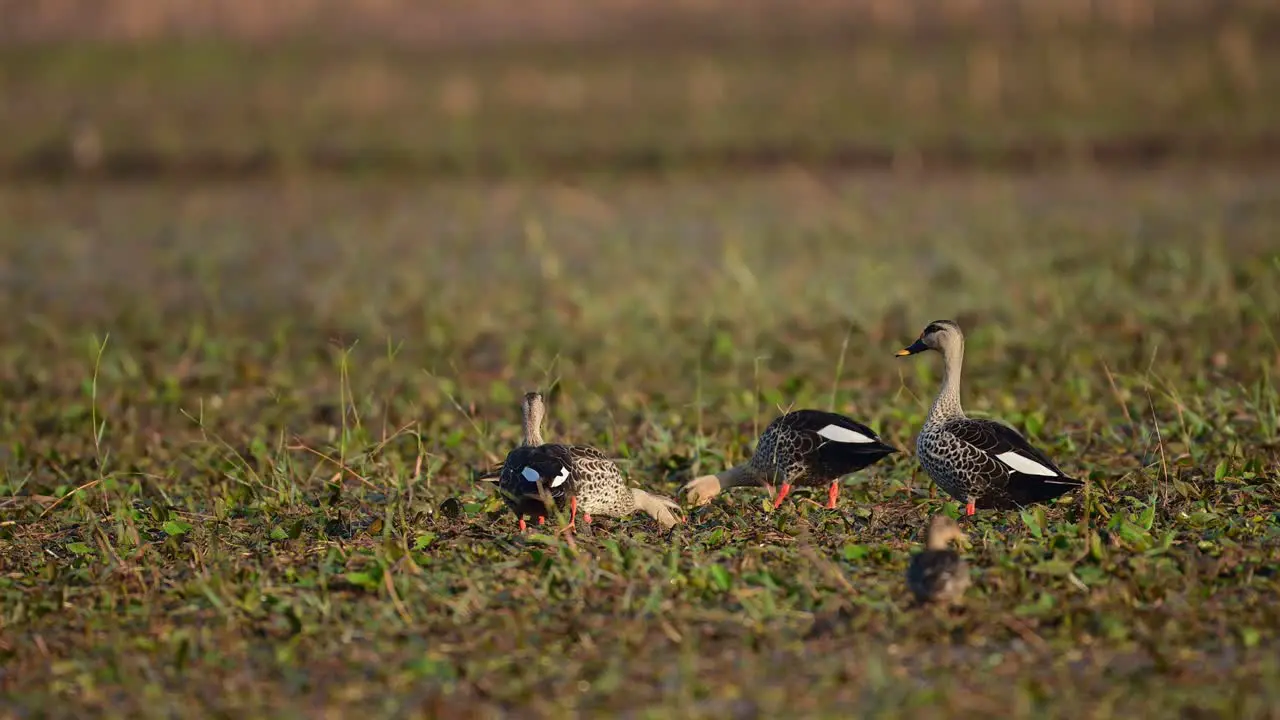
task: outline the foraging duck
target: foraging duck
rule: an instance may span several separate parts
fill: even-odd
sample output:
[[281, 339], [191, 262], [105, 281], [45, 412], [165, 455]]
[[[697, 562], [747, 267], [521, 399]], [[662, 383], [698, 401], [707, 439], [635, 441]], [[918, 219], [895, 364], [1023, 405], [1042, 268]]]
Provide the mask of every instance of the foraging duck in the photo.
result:
[[806, 409], [786, 413], [770, 423], [759, 438], [753, 455], [749, 461], [717, 474], [695, 478], [682, 487], [696, 506], [705, 504], [722, 491], [731, 487], [781, 484], [774, 498], [774, 508], [778, 508], [793, 486], [829, 486], [827, 509], [834, 509], [838, 498], [840, 478], [869, 466], [898, 450], [886, 444], [870, 428], [842, 415], [818, 410]]
[[966, 538], [954, 520], [942, 514], [933, 516], [926, 532], [925, 550], [913, 556], [907, 570], [906, 577], [908, 587], [919, 603], [932, 602], [951, 603], [958, 602], [971, 582], [967, 563], [957, 552], [949, 549], [947, 544], [952, 540], [962, 544]]
[[518, 517], [520, 530], [526, 530], [525, 516], [536, 516], [540, 525], [545, 522], [547, 507], [543, 494], [557, 508], [569, 507], [571, 526], [575, 521], [580, 508], [589, 524], [593, 514], [624, 517], [640, 509], [655, 518], [664, 529], [679, 523], [679, 506], [672, 500], [627, 486], [616, 464], [597, 449], [587, 446], [542, 443], [541, 423], [546, 411], [543, 396], [536, 392], [526, 393], [522, 403], [524, 437], [521, 444], [507, 455], [499, 476], [499, 488], [506, 503]]
[[1037, 502], [1052, 500], [1082, 486], [1083, 482], [1067, 476], [1042, 452], [1029, 444], [1016, 430], [993, 420], [968, 418], [962, 409], [959, 390], [964, 350], [964, 336], [959, 326], [951, 320], [939, 320], [929, 324], [914, 343], [895, 354], [900, 357], [935, 349], [944, 357], [944, 373], [942, 386], [917, 439], [917, 455], [925, 471], [936, 484], [955, 499], [964, 502], [966, 515], [973, 515], [979, 507], [986, 509], [1010, 509]]

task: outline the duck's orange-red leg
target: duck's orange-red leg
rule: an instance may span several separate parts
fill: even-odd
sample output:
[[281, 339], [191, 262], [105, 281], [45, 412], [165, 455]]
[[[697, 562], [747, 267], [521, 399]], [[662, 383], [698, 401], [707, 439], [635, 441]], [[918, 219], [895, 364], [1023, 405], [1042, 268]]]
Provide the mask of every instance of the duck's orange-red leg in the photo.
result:
[[588, 513], [584, 513], [584, 522], [588, 524], [592, 524], [592, 516]]
[[829, 497], [827, 505], [824, 507], [827, 509], [836, 509], [839, 492], [839, 487], [838, 482], [832, 482], [829, 489]]
[[972, 500], [969, 500], [966, 505], [966, 515], [971, 516], [975, 514], [976, 510], [976, 501]]
[[522, 515], [518, 520], [519, 531], [523, 532], [526, 531], [527, 527], [526, 521]]
[[782, 503], [789, 493], [792, 485], [783, 483], [774, 499], [774, 509], [776, 510]]
[[576, 495], [570, 499], [571, 516], [570, 525], [572, 526], [576, 523], [577, 501]]
[[538, 519], [538, 525], [541, 526], [545, 524], [545, 520], [546, 520], [545, 516], [539, 516]]

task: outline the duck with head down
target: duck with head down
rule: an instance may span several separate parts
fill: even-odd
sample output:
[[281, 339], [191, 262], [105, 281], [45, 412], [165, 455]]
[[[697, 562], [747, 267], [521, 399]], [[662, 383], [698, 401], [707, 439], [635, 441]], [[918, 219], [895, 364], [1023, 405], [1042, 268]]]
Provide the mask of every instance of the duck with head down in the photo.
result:
[[794, 486], [824, 487], [828, 489], [827, 509], [836, 509], [840, 479], [877, 462], [899, 450], [886, 444], [868, 427], [844, 415], [818, 410], [804, 409], [786, 413], [772, 421], [761, 434], [752, 457], [746, 462], [713, 475], [702, 476], [687, 482], [683, 489], [695, 505], [705, 504], [725, 489], [737, 486], [767, 486], [777, 483], [780, 487], [774, 497], [774, 508], [778, 508]]
[[540, 392], [526, 393], [522, 403], [524, 434], [522, 444], [508, 454], [499, 475], [499, 489], [505, 502], [518, 517], [521, 531], [526, 529], [525, 517], [534, 516], [542, 524], [551, 508], [563, 510], [567, 505], [572, 526], [580, 509], [589, 524], [593, 514], [618, 517], [628, 516], [638, 509], [652, 516], [665, 529], [679, 523], [679, 505], [670, 499], [628, 486], [616, 464], [600, 451], [590, 446], [544, 443], [540, 429], [546, 406]]

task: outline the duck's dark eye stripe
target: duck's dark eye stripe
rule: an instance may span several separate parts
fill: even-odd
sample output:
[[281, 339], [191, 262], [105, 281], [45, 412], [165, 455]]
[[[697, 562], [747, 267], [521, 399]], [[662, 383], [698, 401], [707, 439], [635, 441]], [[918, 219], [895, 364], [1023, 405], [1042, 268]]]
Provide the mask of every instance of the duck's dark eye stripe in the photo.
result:
[[930, 323], [926, 328], [923, 334], [926, 335], [933, 333], [942, 331], [943, 327], [936, 323]]

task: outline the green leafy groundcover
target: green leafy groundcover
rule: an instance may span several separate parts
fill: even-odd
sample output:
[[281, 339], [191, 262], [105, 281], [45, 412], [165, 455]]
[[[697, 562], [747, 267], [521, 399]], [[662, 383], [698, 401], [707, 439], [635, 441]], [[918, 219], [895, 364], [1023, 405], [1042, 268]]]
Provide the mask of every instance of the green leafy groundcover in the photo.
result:
[[[580, 107], [501, 83], [516, 60], [428, 60], [374, 54], [354, 77], [343, 56], [182, 49], [184, 62], [91, 48], [8, 50], [2, 164], [13, 169], [72, 139], [60, 124], [79, 97], [100, 134], [106, 165], [66, 179], [33, 171], [0, 189], [0, 707], [20, 716], [376, 716], [914, 717], [1265, 717], [1280, 705], [1276, 646], [1280, 347], [1280, 179], [1262, 151], [1250, 159], [1181, 155], [1119, 171], [1103, 163], [1004, 173], [958, 166], [932, 175], [910, 150], [942, 136], [968, 147], [1011, 147], [1031, 137], [1074, 140], [1185, 129], [1239, 139], [1274, 124], [1273, 44], [1253, 43], [1251, 66], [1220, 36], [1170, 52], [1142, 44], [958, 48], [912, 53], [859, 44], [852, 72], [830, 45], [786, 55], [653, 53], [644, 60], [559, 54], [529, 66], [587, 98]], [[1087, 487], [1058, 503], [966, 519], [974, 581], [962, 609], [912, 608], [903, 575], [930, 513], [956, 513], [906, 451], [846, 480], [835, 512], [800, 490], [776, 512], [760, 490], [732, 490], [666, 534], [645, 518], [604, 519], [568, 535], [555, 523], [521, 536], [490, 485], [474, 479], [517, 442], [519, 396], [535, 388], [549, 395], [548, 437], [605, 447], [637, 486], [672, 496], [688, 478], [740, 462], [767, 421], [793, 406], [845, 411], [909, 452], [941, 375], [935, 358], [901, 362], [891, 356], [932, 319], [955, 318], [968, 334], [964, 396], [970, 414], [1011, 422]], [[518, 163], [487, 175], [312, 173], [305, 159], [324, 147], [467, 159], [476, 148], [523, 157], [602, 151], [572, 178]], [[304, 160], [283, 176], [148, 178], [145, 161], [109, 183], [118, 158], [254, 157], [262, 148]], [[787, 147], [810, 142], [784, 162], [709, 172], [689, 147]], [[895, 172], [846, 173], [822, 153], [847, 142], [905, 149]], [[671, 172], [639, 173], [610, 159], [644, 150], [671, 159]], [[456, 83], [470, 79], [482, 100], [469, 112]], [[965, 68], [989, 68], [999, 63], [999, 91]], [[693, 91], [721, 87], [716, 103]]]

